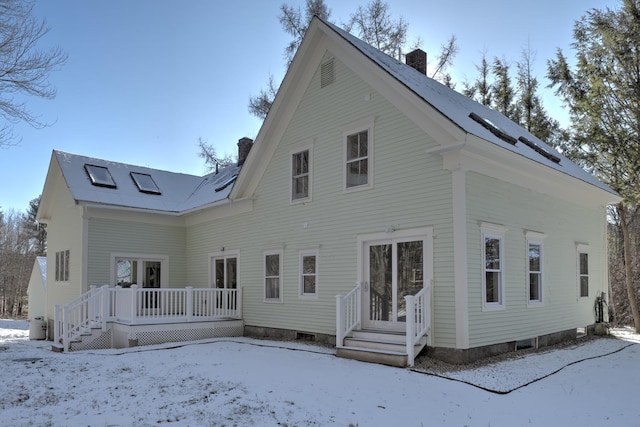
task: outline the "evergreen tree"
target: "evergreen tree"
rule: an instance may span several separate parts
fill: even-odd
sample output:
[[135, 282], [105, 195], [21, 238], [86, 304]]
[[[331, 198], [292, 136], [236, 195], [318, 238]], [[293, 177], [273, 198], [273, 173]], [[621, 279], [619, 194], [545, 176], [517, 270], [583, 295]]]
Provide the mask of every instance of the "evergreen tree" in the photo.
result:
[[476, 65], [475, 67], [479, 74], [478, 78], [472, 83], [465, 82], [464, 84], [465, 88], [463, 94], [486, 106], [491, 106], [492, 102], [492, 85], [490, 81], [491, 70], [486, 56], [486, 52], [483, 52], [480, 65]]
[[517, 91], [516, 108], [519, 113], [515, 117], [519, 117], [519, 124], [521, 125], [534, 135], [551, 145], [557, 146], [563, 134], [558, 121], [551, 118], [543, 107], [543, 103], [538, 91], [539, 85], [538, 80], [533, 74], [533, 67], [535, 54], [529, 46], [527, 49], [523, 50], [521, 59], [517, 64]]
[[635, 211], [640, 202], [640, 101], [640, 0], [622, 0], [620, 9], [591, 9], [574, 26], [572, 47], [576, 53], [576, 65], [572, 69], [562, 51], [558, 51], [555, 59], [548, 61], [548, 77], [568, 108], [572, 119], [571, 137], [565, 145], [565, 152], [577, 160], [623, 196], [624, 200], [614, 207], [623, 235], [625, 274], [625, 280], [630, 307], [634, 321], [636, 332], [640, 332], [640, 315], [632, 273], [631, 239], [627, 217], [628, 213]]
[[507, 64], [506, 60], [495, 57], [491, 69], [494, 76], [494, 82], [492, 86], [493, 99], [493, 103], [492, 107], [506, 116], [519, 123], [518, 111], [514, 108], [515, 95], [515, 91], [512, 85], [509, 73], [510, 66]]

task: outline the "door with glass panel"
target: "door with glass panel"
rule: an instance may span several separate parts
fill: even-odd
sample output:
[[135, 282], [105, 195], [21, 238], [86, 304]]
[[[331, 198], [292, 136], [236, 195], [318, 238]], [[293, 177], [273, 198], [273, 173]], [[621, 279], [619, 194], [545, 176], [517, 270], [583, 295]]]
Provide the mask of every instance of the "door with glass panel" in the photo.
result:
[[[116, 268], [116, 285], [126, 288], [135, 285], [141, 288], [161, 288], [161, 278], [162, 262], [157, 260], [148, 260], [136, 258], [116, 258], [115, 262]], [[159, 303], [159, 294], [155, 293], [145, 292], [142, 304], [143, 308], [147, 309], [152, 308], [157, 308]]]
[[[237, 257], [235, 256], [225, 256], [213, 257], [211, 261], [211, 287], [218, 289], [237, 289]], [[214, 305], [218, 309], [222, 308], [231, 309], [235, 308], [235, 294], [227, 294], [226, 296], [216, 293]]]
[[406, 327], [406, 303], [404, 297], [408, 295], [414, 295], [424, 287], [424, 239], [391, 239], [365, 243], [364, 252], [363, 314], [365, 328], [374, 329], [404, 331]]
[[222, 257], [216, 257], [212, 258], [211, 275], [212, 280], [211, 287], [221, 289], [237, 289], [237, 258], [233, 256]]

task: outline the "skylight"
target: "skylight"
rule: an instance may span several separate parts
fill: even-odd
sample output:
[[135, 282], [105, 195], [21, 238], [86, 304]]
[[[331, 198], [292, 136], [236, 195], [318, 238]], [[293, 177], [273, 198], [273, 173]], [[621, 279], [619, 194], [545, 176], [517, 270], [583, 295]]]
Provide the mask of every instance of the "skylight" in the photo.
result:
[[151, 175], [142, 173], [134, 172], [130, 172], [130, 175], [133, 180], [138, 188], [139, 191], [144, 193], [151, 194], [161, 194], [161, 192], [153, 179]]
[[92, 184], [95, 186], [110, 188], [117, 188], [116, 184], [111, 175], [107, 167], [93, 165], [89, 164], [85, 164], [84, 167], [86, 172], [90, 179]]
[[482, 117], [475, 113], [471, 112], [469, 115], [469, 117], [487, 129], [496, 136], [504, 141], [509, 143], [515, 146], [517, 139], [509, 135], [489, 120]]
[[544, 148], [529, 140], [524, 137], [520, 136], [518, 140], [541, 155], [554, 163], [559, 164], [561, 159]]
[[215, 189], [215, 192], [218, 192], [223, 190], [237, 179], [237, 175], [235, 175], [233, 176], [224, 182], [219, 186]]

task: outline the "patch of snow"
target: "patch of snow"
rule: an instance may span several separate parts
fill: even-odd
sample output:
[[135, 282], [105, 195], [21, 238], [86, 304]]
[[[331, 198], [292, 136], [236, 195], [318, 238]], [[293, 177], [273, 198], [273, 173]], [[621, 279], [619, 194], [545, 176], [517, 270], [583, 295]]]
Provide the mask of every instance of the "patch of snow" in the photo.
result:
[[[612, 339], [595, 340], [562, 352], [552, 351], [494, 365], [489, 369], [474, 369], [467, 372], [467, 378], [475, 382], [500, 386], [515, 379], [526, 381], [548, 371], [539, 367], [581, 360], [544, 379], [505, 395], [498, 395], [458, 381], [426, 375], [409, 370], [336, 358], [333, 349], [296, 342], [282, 342], [240, 338], [210, 340], [206, 342], [170, 344], [132, 349], [58, 353], [50, 351], [50, 342], [28, 340], [28, 322], [0, 320], [0, 383], [0, 425], [23, 426], [154, 426], [168, 424], [179, 426], [286, 425], [307, 426], [346, 425], [375, 426], [404, 425], [472, 426], [563, 425], [597, 426], [606, 425], [637, 425], [640, 414], [635, 397], [640, 380], [638, 335], [626, 330], [624, 335], [635, 342]], [[618, 345], [623, 350], [601, 356]]]

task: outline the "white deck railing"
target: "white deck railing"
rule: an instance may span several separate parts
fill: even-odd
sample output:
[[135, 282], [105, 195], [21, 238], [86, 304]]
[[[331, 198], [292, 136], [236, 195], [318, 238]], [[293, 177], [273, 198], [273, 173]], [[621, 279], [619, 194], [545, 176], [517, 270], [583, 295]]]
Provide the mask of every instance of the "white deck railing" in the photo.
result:
[[242, 289], [198, 288], [141, 288], [133, 285], [129, 288], [114, 288], [115, 296], [115, 317], [117, 321], [135, 324], [199, 321], [223, 318], [242, 318]]
[[70, 342], [94, 328], [105, 330], [107, 321], [115, 321], [133, 325], [157, 323], [172, 323], [206, 321], [227, 318], [242, 319], [242, 289], [192, 288], [139, 288], [136, 284], [128, 288], [104, 286], [99, 287], [91, 286], [89, 291], [64, 306], [55, 305], [54, 336], [55, 342], [64, 346], [64, 352], [69, 351]]
[[415, 358], [415, 346], [423, 336], [430, 332], [430, 310], [428, 305], [430, 300], [430, 286], [424, 288], [414, 295], [409, 295], [405, 296], [407, 314], [406, 323], [406, 340], [407, 362], [408, 366], [413, 366]]
[[362, 298], [361, 293], [361, 285], [358, 283], [354, 289], [345, 295], [336, 295], [336, 346], [341, 348], [344, 344], [344, 338], [353, 330], [360, 325], [361, 319], [361, 302]]

